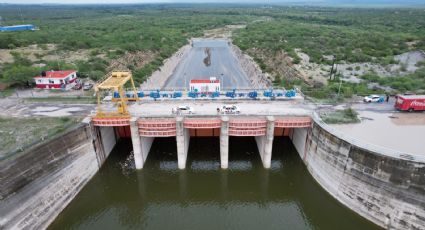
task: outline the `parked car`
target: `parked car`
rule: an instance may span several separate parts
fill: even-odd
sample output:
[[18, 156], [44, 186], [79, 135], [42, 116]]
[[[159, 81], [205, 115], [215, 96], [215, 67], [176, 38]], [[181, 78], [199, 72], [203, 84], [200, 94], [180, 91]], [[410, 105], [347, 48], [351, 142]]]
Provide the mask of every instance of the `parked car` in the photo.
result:
[[81, 90], [82, 88], [82, 84], [80, 83], [76, 83], [73, 87], [74, 90]]
[[226, 114], [239, 114], [240, 112], [240, 108], [238, 106], [234, 105], [224, 105], [222, 106], [217, 108], [217, 110], [219, 113]]
[[172, 112], [174, 114], [194, 114], [195, 112], [193, 108], [189, 106], [178, 106], [174, 108], [173, 107]]
[[375, 95], [372, 95], [364, 97], [363, 101], [368, 103], [375, 102], [384, 102], [384, 98], [383, 96]]
[[93, 86], [93, 84], [89, 83], [88, 84], [87, 82], [83, 84], [83, 90], [90, 90]]

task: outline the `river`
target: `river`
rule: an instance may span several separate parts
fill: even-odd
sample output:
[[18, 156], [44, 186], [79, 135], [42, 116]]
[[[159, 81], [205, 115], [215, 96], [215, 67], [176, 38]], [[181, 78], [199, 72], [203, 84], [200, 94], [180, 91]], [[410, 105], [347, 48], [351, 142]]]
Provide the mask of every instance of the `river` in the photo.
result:
[[118, 144], [102, 168], [51, 225], [49, 229], [184, 229], [194, 229], [198, 230], [217, 229], [333, 229], [356, 230], [379, 229], [376, 225], [366, 220], [342, 205], [319, 186], [308, 172], [289, 139], [280, 137], [275, 138], [271, 169], [263, 169], [254, 138], [235, 138], [231, 137], [229, 149], [229, 170], [221, 170], [219, 162], [219, 138], [191, 138], [186, 170], [177, 170], [176, 138], [156, 138], [143, 170], [137, 171], [133, 169], [129, 157], [131, 141], [123, 141]]

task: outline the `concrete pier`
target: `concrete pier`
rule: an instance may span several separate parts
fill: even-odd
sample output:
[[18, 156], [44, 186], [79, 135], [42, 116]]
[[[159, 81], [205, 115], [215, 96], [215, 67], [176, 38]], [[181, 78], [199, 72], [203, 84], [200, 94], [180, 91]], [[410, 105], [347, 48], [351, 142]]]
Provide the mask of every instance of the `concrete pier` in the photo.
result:
[[176, 120], [176, 136], [177, 148], [178, 168], [181, 169], [185, 169], [190, 138], [189, 130], [184, 128], [183, 119], [184, 121], [183, 117], [177, 117]]
[[267, 119], [267, 124], [266, 135], [264, 136], [259, 136], [255, 137], [255, 138], [261, 159], [262, 159], [263, 165], [266, 168], [270, 168], [271, 164], [272, 149], [273, 145], [275, 122], [275, 118], [272, 116], [268, 116]]
[[132, 142], [133, 147], [133, 151], [136, 169], [142, 169], [144, 164], [144, 159], [145, 159], [142, 154], [142, 147], [141, 140], [138, 129], [137, 118], [133, 117], [130, 120], [130, 126]]
[[228, 132], [229, 128], [229, 118], [227, 117], [222, 117], [221, 119], [222, 123], [221, 121], [220, 141], [220, 158], [221, 168], [223, 169], [227, 169], [228, 167], [228, 158], [229, 140], [229, 136]]

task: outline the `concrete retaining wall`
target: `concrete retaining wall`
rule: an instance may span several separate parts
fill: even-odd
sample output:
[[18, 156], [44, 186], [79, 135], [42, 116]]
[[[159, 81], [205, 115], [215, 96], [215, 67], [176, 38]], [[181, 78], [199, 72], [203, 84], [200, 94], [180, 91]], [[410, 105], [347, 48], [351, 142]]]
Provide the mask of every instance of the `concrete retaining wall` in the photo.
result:
[[141, 141], [141, 148], [143, 160], [143, 162], [146, 162], [148, 155], [150, 151], [152, 145], [155, 138], [153, 137], [140, 137]]
[[295, 129], [292, 137], [293, 143], [309, 171], [319, 184], [340, 202], [367, 219], [385, 228], [406, 229], [425, 229], [425, 163], [419, 160], [402, 159], [385, 153], [385, 151], [370, 150], [359, 143], [346, 138], [342, 139], [331, 129], [316, 119], [311, 129]]
[[101, 137], [104, 148], [104, 150], [106, 157], [107, 158], [116, 144], [117, 140], [117, 136], [116, 138], [114, 127], [97, 127], [100, 129]]
[[1, 196], [0, 211], [0, 229], [42, 229], [47, 227], [75, 196], [92, 177], [98, 171], [99, 166], [93, 142], [93, 138], [89, 125], [82, 125], [73, 130], [33, 148], [0, 162], [0, 177], [1, 181], [0, 192]]

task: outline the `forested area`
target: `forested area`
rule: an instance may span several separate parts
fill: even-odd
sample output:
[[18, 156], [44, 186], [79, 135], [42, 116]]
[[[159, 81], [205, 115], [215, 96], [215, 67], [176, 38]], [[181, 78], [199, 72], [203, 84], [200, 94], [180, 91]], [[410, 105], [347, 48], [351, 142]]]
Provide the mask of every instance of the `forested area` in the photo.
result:
[[[35, 44], [43, 48], [50, 44], [55, 44], [55, 49], [61, 51], [89, 50], [89, 59], [69, 62], [65, 60], [46, 61], [41, 57], [40, 63], [45, 63], [46, 67], [34, 67], [29, 59], [14, 53], [14, 62], [5, 64], [0, 67], [0, 81], [19, 85], [31, 79], [32, 75], [45, 69], [72, 68], [79, 70], [83, 77], [89, 77], [96, 80], [103, 76], [111, 62], [126, 54], [141, 51], [151, 51], [155, 58], [140, 68], [130, 63], [125, 66], [133, 72], [137, 83], [141, 83], [169, 57], [192, 37], [203, 36], [203, 31], [232, 24], [244, 24], [247, 28], [236, 30], [232, 41], [243, 50], [249, 52], [264, 70], [269, 70], [274, 67], [267, 66], [265, 58], [275, 58], [276, 53], [284, 51], [291, 57], [294, 64], [299, 63], [300, 59], [294, 50], [297, 48], [309, 55], [311, 63], [331, 64], [332, 60], [324, 56], [334, 56], [337, 62], [370, 62], [384, 65], [394, 63], [393, 56], [411, 50], [425, 50], [425, 15], [422, 9], [368, 9], [279, 6], [267, 7], [260, 5], [216, 5], [160, 4], [162, 5], [88, 6], [27, 6], [5, 5], [0, 8], [3, 24], [18, 24], [22, 23], [35, 24], [41, 30], [11, 33], [7, 32], [0, 33], [0, 48], [13, 50], [17, 48]], [[365, 87], [366, 82], [378, 82], [384, 85], [388, 85], [398, 90], [414, 90], [425, 87], [423, 69], [405, 77], [395, 78], [381, 78], [372, 73], [362, 77], [365, 82], [360, 84], [344, 83], [343, 88], [345, 95], [361, 92], [370, 92]], [[321, 90], [306, 86], [306, 90], [323, 96], [334, 90], [337, 79]], [[300, 82], [286, 79], [280, 75], [278, 85], [291, 86]], [[261, 50], [261, 54], [252, 51]]]
[[253, 46], [259, 48], [275, 51], [284, 50], [291, 54], [292, 58], [298, 58], [292, 50], [299, 48], [310, 56], [311, 61], [318, 63], [330, 61], [323, 58], [324, 55], [333, 55], [339, 60], [344, 60], [350, 62], [375, 62], [386, 64], [391, 61], [392, 56], [408, 51], [407, 42], [415, 41], [415, 49], [425, 50], [425, 15], [422, 10], [370, 9], [309, 8], [283, 9], [270, 10], [265, 14], [273, 19], [256, 22], [248, 25], [245, 30], [240, 30], [235, 41], [238, 46], [245, 50]]
[[[188, 42], [189, 38], [203, 35], [203, 30], [221, 27], [231, 23], [246, 23], [249, 16], [228, 14], [224, 9], [218, 10], [214, 8], [197, 9], [194, 7], [150, 5], [128, 5], [123, 7], [115, 6], [22, 6], [8, 6], [0, 8], [0, 14], [8, 24], [31, 23], [39, 27], [39, 31], [27, 31], [11, 33], [0, 33], [0, 49], [11, 49], [36, 44], [42, 47], [46, 44], [57, 44], [57, 49], [68, 51], [83, 49], [91, 49], [91, 56], [88, 61], [78, 61], [71, 64], [82, 73], [96, 80], [104, 74], [109, 61], [117, 58], [127, 53], [138, 51], [151, 51], [156, 54], [155, 59], [141, 69], [135, 69], [129, 66], [133, 73], [137, 82], [141, 82], [162, 64], [163, 60], [171, 55], [179, 48]], [[10, 71], [17, 72], [21, 81], [14, 81], [10, 83], [20, 83], [32, 79], [28, 73], [40, 71], [40, 70], [18, 60], [12, 65], [4, 65], [1, 72], [2, 76], [1, 80], [8, 82], [13, 78], [9, 76]], [[98, 58], [98, 53], [106, 53], [105, 58]], [[50, 65], [42, 69], [50, 69]], [[20, 76], [28, 76], [22, 80]]]

